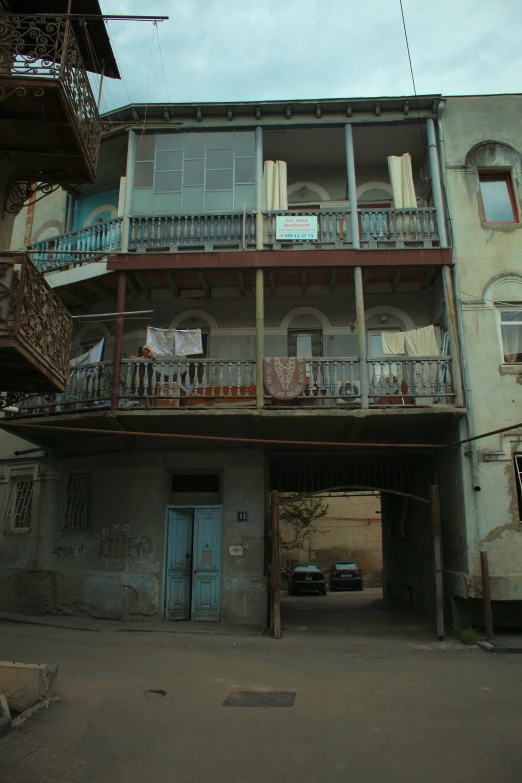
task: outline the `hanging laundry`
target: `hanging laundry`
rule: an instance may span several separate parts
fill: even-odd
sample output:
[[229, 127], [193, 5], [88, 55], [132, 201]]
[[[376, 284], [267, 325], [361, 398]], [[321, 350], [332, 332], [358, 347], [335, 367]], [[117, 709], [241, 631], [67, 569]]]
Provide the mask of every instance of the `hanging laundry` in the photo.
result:
[[405, 353], [405, 343], [404, 332], [391, 332], [383, 331], [382, 336], [383, 350], [384, 354], [400, 355]]
[[147, 327], [146, 347], [157, 356], [185, 356], [203, 353], [201, 329], [183, 330], [161, 329], [159, 328]]
[[93, 346], [90, 350], [80, 356], [70, 360], [70, 367], [73, 367], [86, 364], [96, 363], [100, 362], [102, 357], [104, 344], [104, 337], [98, 343]]
[[436, 338], [435, 327], [432, 325], [429, 326], [408, 331], [407, 330], [404, 334], [407, 351], [409, 356], [423, 356], [427, 357], [440, 355], [440, 349]]

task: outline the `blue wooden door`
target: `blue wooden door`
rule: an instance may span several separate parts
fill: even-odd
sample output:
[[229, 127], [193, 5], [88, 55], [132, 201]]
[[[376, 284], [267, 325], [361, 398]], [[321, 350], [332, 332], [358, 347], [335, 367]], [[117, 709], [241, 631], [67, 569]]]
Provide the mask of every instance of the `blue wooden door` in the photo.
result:
[[194, 514], [193, 509], [169, 509], [168, 514], [167, 539], [166, 611], [166, 620], [185, 620], [190, 619], [191, 600], [192, 560], [193, 520]]
[[192, 619], [196, 621], [218, 621], [220, 614], [221, 582], [221, 520], [222, 516], [220, 508], [195, 508], [194, 513], [194, 543], [193, 566], [192, 601]]

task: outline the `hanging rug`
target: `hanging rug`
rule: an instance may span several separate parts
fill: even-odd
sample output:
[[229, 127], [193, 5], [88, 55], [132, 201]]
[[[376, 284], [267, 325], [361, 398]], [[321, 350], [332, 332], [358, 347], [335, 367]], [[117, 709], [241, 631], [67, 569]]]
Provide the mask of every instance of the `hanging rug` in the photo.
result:
[[276, 357], [263, 359], [264, 385], [267, 392], [274, 398], [280, 400], [292, 400], [303, 394], [306, 384], [306, 359], [295, 357]]

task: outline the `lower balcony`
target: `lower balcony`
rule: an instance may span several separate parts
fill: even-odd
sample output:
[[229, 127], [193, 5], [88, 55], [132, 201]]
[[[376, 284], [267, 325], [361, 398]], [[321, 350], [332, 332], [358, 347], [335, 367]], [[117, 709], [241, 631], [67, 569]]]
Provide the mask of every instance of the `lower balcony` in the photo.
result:
[[[256, 363], [254, 359], [236, 360], [217, 359], [152, 361], [143, 359], [124, 359], [120, 369], [119, 407], [124, 409], [139, 408], [256, 408]], [[450, 357], [391, 357], [369, 358], [365, 366], [368, 380], [370, 407], [455, 405], [455, 394]], [[306, 359], [306, 384], [301, 395], [290, 401], [277, 400], [264, 392], [264, 407], [361, 408], [360, 387], [362, 362], [356, 357]], [[71, 368], [67, 388], [63, 394], [27, 397], [19, 403], [19, 416], [27, 416], [86, 411], [110, 407], [113, 372], [111, 361]]]

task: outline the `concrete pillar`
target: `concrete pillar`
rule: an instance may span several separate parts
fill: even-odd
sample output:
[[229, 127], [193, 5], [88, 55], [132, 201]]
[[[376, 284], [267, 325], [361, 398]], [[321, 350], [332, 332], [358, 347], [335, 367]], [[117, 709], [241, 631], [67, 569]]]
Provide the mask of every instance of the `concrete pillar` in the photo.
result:
[[361, 408], [369, 408], [369, 386], [367, 356], [366, 333], [365, 320], [364, 297], [363, 290], [362, 271], [361, 267], [355, 267], [354, 272], [355, 293], [356, 307], [356, 316], [360, 373]]
[[263, 360], [264, 354], [264, 273], [262, 269], [257, 269], [256, 272], [256, 407], [261, 410], [264, 406]]
[[445, 215], [443, 203], [439, 163], [434, 124], [433, 119], [427, 119], [428, 158], [429, 168], [430, 173], [433, 202], [436, 209], [436, 222], [441, 248], [447, 248], [448, 244], [445, 221]]
[[255, 173], [256, 189], [255, 193], [256, 213], [256, 250], [263, 250], [263, 239], [264, 231], [262, 209], [263, 211], [263, 136], [262, 129], [259, 125], [255, 130]]
[[128, 133], [128, 141], [126, 171], [124, 209], [124, 215], [122, 223], [121, 246], [122, 251], [126, 252], [128, 249], [130, 230], [130, 220], [129, 216], [131, 207], [131, 203], [134, 175], [134, 169], [136, 145], [136, 134], [131, 128]]
[[345, 126], [345, 139], [346, 157], [348, 197], [350, 204], [350, 215], [352, 238], [352, 245], [353, 249], [360, 249], [358, 216], [357, 209], [357, 198], [354, 156], [352, 127], [349, 122]]

